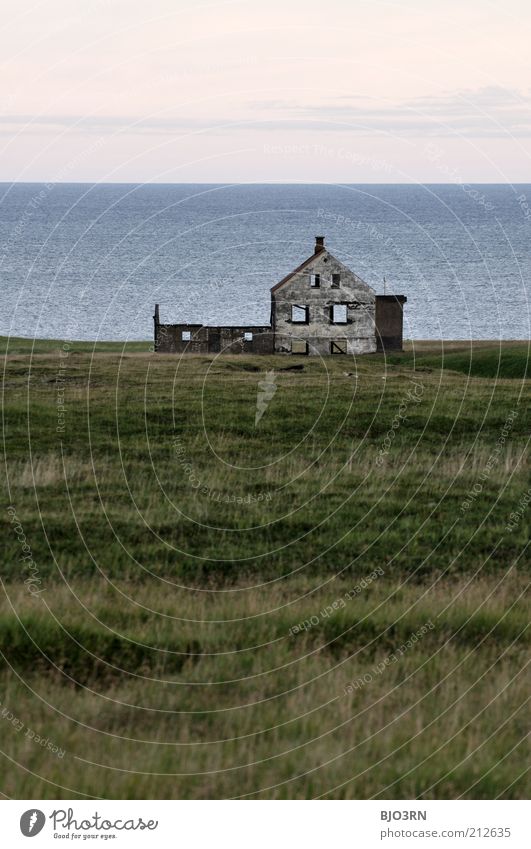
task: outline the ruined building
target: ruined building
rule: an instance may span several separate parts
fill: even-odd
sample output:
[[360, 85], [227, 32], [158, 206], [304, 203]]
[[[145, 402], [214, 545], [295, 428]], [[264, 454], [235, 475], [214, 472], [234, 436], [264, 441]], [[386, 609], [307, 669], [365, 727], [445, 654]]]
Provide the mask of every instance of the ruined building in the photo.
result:
[[324, 237], [317, 236], [313, 254], [271, 289], [271, 324], [261, 326], [210, 326], [198, 324], [160, 324], [158, 304], [154, 317], [155, 351], [165, 353], [277, 353], [319, 355], [361, 354], [402, 349], [403, 333], [403, 305], [407, 299], [402, 295], [377, 295], [371, 287], [333, 256], [324, 246]]

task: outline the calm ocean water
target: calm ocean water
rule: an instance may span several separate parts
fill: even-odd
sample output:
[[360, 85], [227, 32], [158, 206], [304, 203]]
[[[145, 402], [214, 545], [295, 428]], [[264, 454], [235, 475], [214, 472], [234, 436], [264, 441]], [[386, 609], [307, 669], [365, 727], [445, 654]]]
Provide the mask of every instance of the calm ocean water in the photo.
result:
[[66, 339], [151, 339], [154, 302], [161, 304], [161, 320], [221, 323], [268, 323], [270, 307], [269, 288], [311, 253], [315, 234], [325, 234], [328, 248], [382, 294], [384, 277], [389, 291], [406, 294], [405, 335], [410, 338], [483, 339], [526, 339], [530, 337], [531, 223], [531, 185], [450, 186], [446, 185], [218, 185], [0, 184], [1, 334]]

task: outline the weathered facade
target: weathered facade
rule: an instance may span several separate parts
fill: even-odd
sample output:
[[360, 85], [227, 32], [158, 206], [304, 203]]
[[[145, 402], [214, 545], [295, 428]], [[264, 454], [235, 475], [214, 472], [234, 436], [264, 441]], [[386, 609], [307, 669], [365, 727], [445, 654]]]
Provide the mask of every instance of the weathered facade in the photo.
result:
[[272, 288], [272, 323], [275, 329], [275, 351], [291, 353], [294, 348], [303, 353], [322, 355], [337, 353], [358, 354], [376, 352], [375, 317], [375, 291], [324, 248], [324, 239], [317, 237], [314, 254], [293, 272]]
[[274, 353], [273, 333], [270, 326], [209, 326], [197, 324], [161, 324], [156, 321], [158, 313], [156, 308], [155, 321], [155, 348], [158, 352], [175, 353]]
[[196, 324], [160, 324], [158, 304], [154, 315], [155, 351], [167, 353], [282, 353], [317, 355], [361, 354], [387, 350], [401, 350], [403, 335], [403, 306], [407, 297], [390, 295], [378, 296], [372, 288], [331, 254], [324, 246], [324, 237], [317, 236], [313, 255], [271, 289], [271, 324], [266, 326], [211, 326]]

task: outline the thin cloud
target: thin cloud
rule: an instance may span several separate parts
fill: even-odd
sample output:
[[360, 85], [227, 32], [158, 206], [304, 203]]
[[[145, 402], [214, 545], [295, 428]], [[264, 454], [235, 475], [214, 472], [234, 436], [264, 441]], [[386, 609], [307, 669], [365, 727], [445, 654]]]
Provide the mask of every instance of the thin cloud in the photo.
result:
[[341, 132], [365, 136], [373, 135], [503, 137], [512, 136], [531, 137], [531, 99], [530, 94], [500, 87], [487, 87], [473, 91], [463, 91], [432, 97], [420, 97], [398, 103], [382, 105], [372, 98], [358, 94], [336, 97], [326, 103], [305, 105], [283, 101], [262, 101], [247, 105], [250, 113], [243, 117], [194, 118], [185, 116], [152, 116], [0, 115], [0, 133], [4, 135], [15, 131], [29, 133], [56, 133], [59, 129], [80, 133], [106, 133], [170, 135], [174, 133], [233, 133], [242, 130], [270, 131]]
[[[297, 116], [296, 124], [302, 129], [345, 129], [364, 134], [369, 130], [404, 135], [460, 135], [502, 137], [508, 135], [531, 136], [531, 99], [530, 94], [500, 87], [486, 87], [478, 90], [450, 93], [438, 96], [420, 97], [397, 103], [383, 105], [374, 99], [357, 94], [337, 97], [322, 104], [301, 105], [284, 103], [280, 110], [292, 117]], [[278, 109], [278, 105], [263, 103], [258, 108], [268, 106]]]

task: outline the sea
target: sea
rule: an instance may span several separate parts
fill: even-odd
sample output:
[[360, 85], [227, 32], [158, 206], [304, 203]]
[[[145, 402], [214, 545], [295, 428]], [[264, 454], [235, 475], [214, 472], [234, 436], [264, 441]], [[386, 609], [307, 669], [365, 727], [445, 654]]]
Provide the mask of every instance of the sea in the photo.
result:
[[175, 184], [0, 184], [0, 335], [75, 340], [140, 340], [152, 338], [154, 305], [159, 303], [161, 321], [224, 324], [268, 324], [270, 316], [270, 287], [313, 253], [315, 235], [324, 235], [327, 248], [379, 293], [406, 295], [404, 336], [413, 339], [530, 339], [531, 225], [531, 184], [499, 185]]

